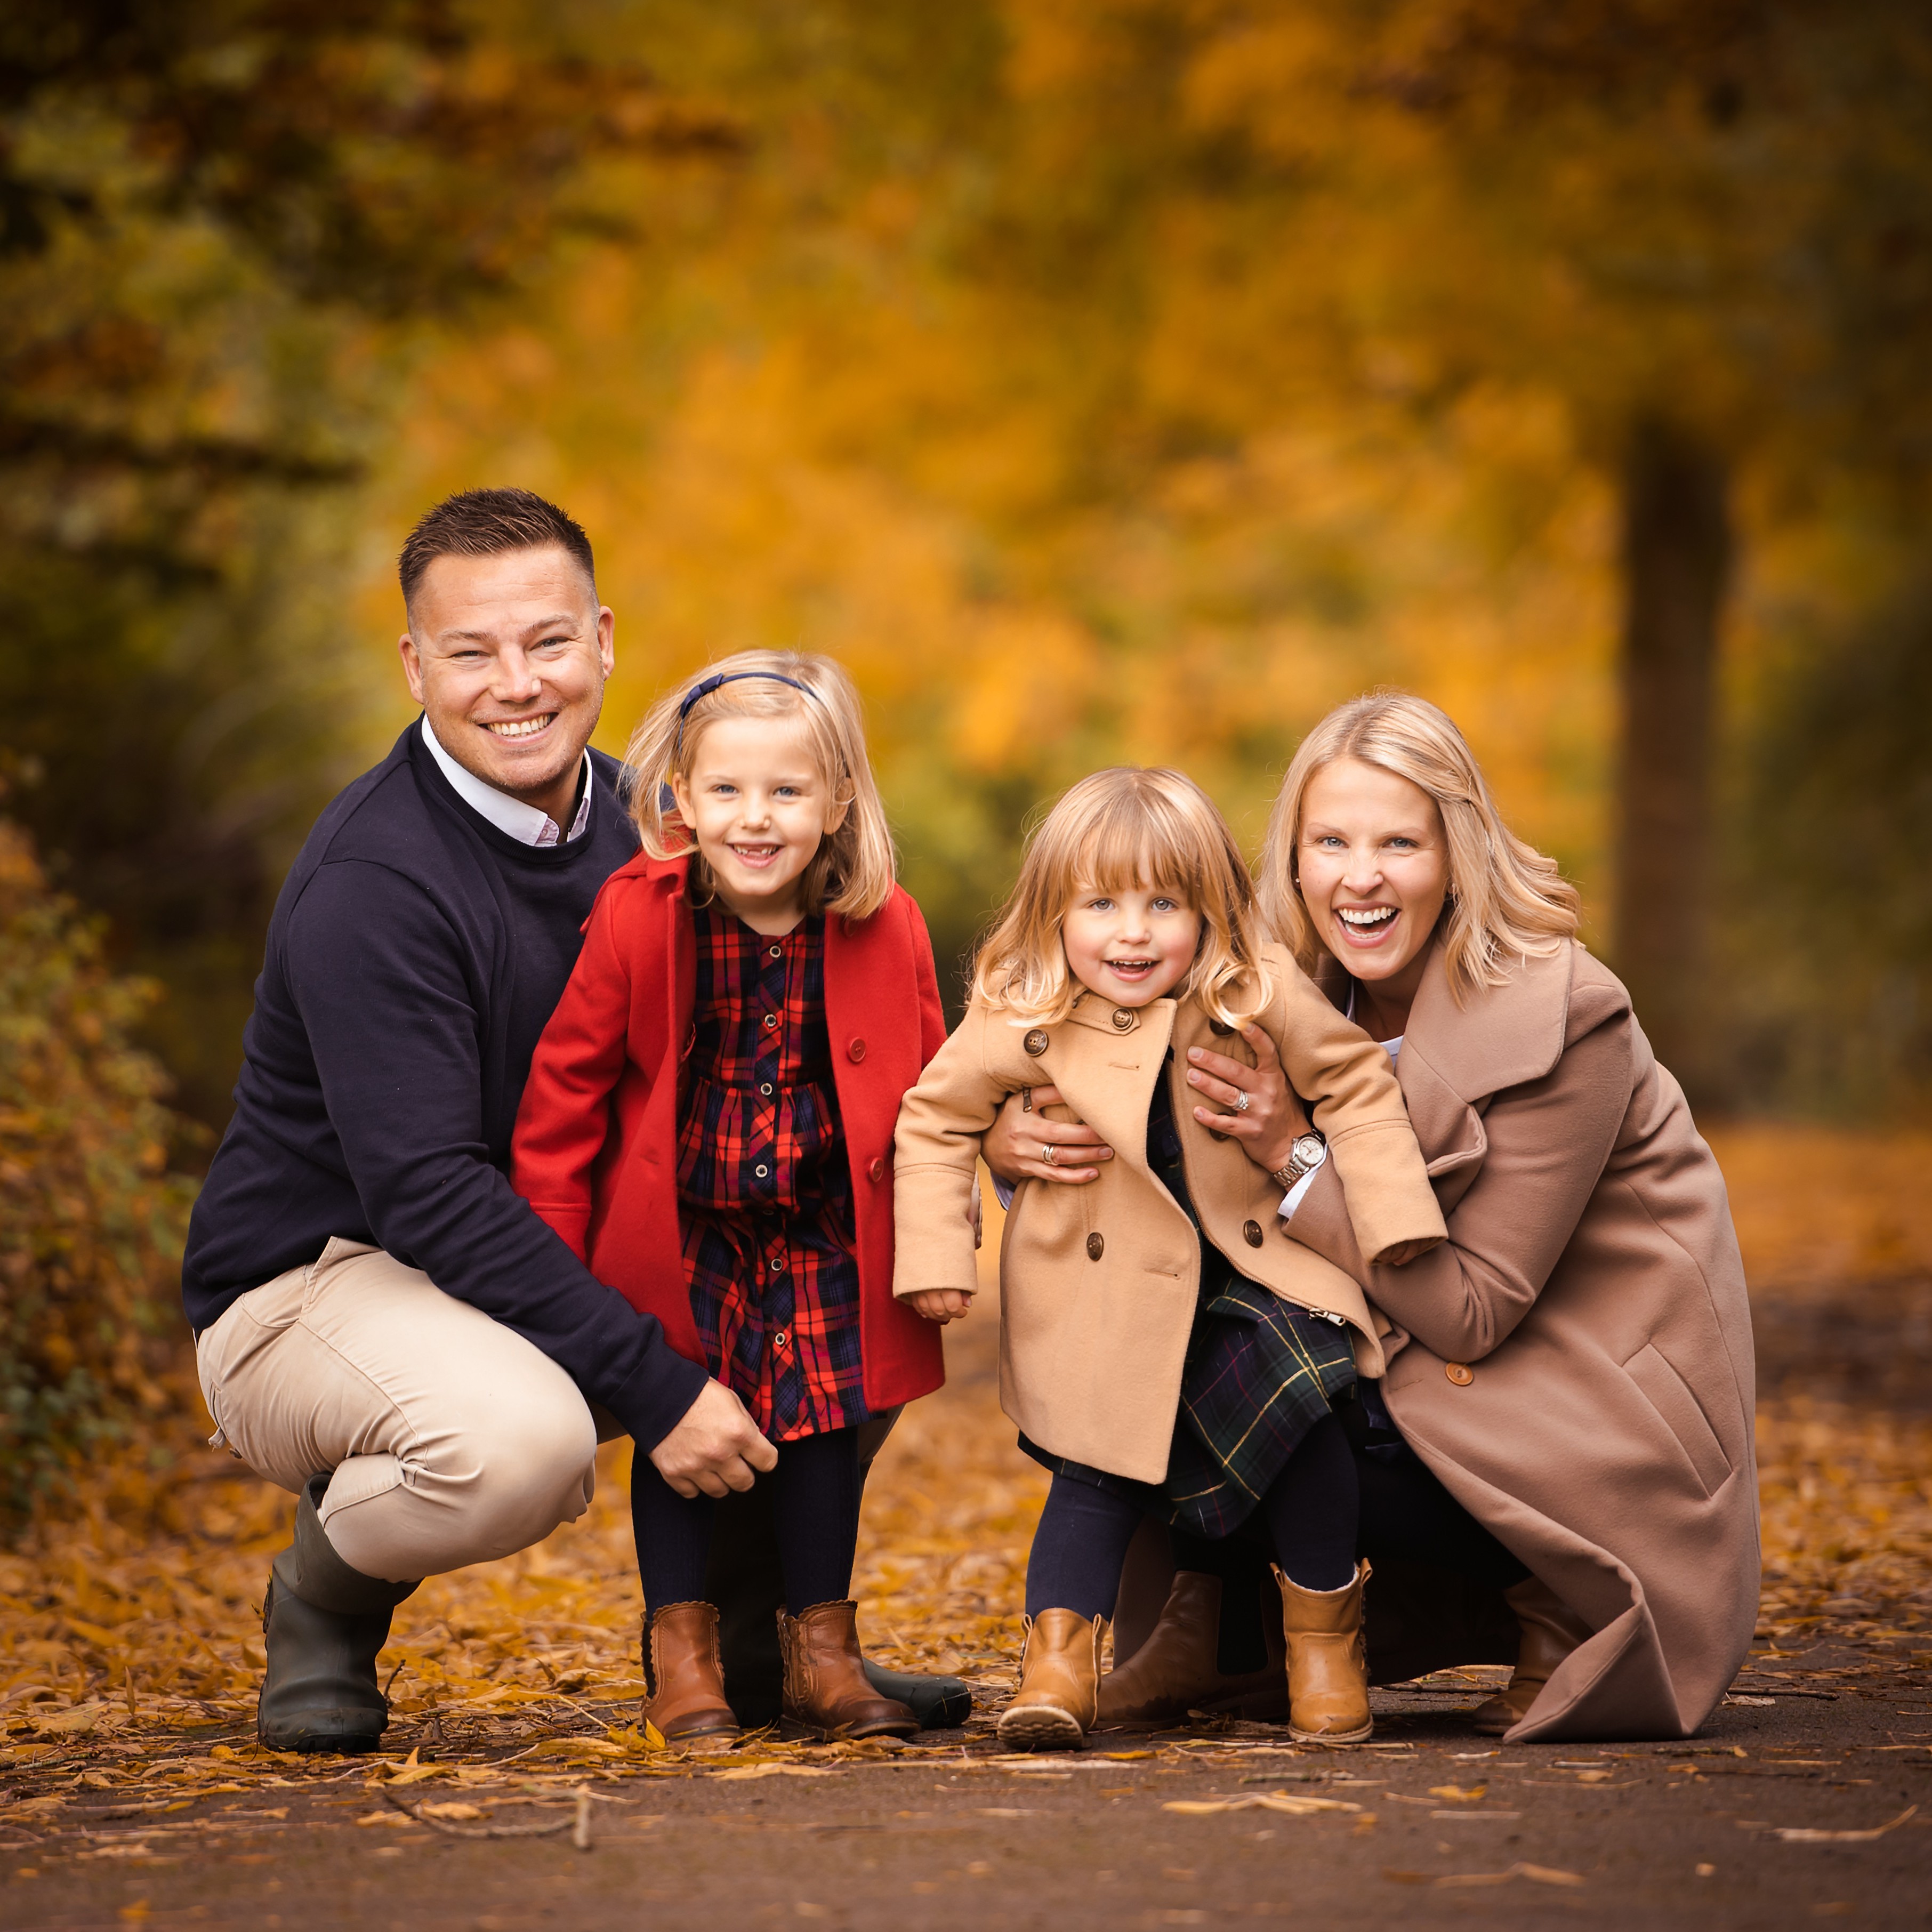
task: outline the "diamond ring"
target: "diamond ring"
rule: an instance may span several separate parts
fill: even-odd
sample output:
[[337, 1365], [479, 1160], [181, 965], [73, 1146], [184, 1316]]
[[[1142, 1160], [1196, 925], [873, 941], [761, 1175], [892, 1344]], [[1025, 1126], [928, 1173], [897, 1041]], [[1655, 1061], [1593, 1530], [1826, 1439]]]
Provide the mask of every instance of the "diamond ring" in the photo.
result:
[[1250, 1096], [1246, 1091], [1238, 1090], [1236, 1099], [1234, 1102], [1234, 1111], [1238, 1114], [1245, 1114], [1249, 1109], [1250, 1104]]

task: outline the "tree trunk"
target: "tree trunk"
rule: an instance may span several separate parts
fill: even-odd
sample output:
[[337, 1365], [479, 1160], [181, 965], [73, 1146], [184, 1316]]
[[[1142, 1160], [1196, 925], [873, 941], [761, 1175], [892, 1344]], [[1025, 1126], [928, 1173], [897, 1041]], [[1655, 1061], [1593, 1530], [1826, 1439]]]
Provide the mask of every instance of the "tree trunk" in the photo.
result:
[[1708, 1031], [1714, 1005], [1708, 998], [1715, 680], [1718, 628], [1733, 559], [1724, 460], [1681, 425], [1653, 417], [1638, 422], [1628, 445], [1622, 477], [1625, 604], [1622, 672], [1622, 730], [1618, 782], [1615, 962], [1632, 993], [1637, 1015], [1659, 1058], [1696, 1096], [1709, 1098], [1720, 1068]]

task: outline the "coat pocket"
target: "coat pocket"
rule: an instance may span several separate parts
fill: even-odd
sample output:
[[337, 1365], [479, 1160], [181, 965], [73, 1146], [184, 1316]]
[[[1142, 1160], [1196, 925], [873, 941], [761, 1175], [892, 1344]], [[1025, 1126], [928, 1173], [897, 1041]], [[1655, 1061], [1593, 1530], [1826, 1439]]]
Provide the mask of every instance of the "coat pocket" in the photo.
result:
[[1624, 1370], [1682, 1446], [1707, 1496], [1714, 1493], [1732, 1472], [1731, 1462], [1689, 1386], [1654, 1345], [1647, 1345], [1624, 1364]]

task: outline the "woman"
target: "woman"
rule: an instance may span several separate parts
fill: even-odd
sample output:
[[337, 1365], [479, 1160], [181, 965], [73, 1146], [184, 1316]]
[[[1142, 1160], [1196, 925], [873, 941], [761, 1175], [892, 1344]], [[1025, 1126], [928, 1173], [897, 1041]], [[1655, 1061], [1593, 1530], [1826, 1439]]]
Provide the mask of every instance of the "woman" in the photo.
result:
[[[1390, 1322], [1385, 1381], [1363, 1385], [1356, 1434], [1365, 1544], [1400, 1625], [1380, 1658], [1371, 1596], [1370, 1660], [1379, 1678], [1491, 1657], [1498, 1587], [1518, 1624], [1512, 1684], [1477, 1714], [1479, 1728], [1513, 1740], [1688, 1736], [1714, 1707], [1749, 1647], [1758, 1601], [1759, 1543], [1752, 1432], [1754, 1366], [1744, 1281], [1721, 1177], [1673, 1078], [1655, 1062], [1620, 983], [1576, 942], [1576, 897], [1553, 866], [1508, 832], [1461, 734], [1436, 706], [1400, 693], [1360, 698], [1332, 713], [1303, 742], [1282, 783], [1263, 857], [1259, 898], [1275, 932], [1365, 1030], [1388, 1047], [1450, 1228], [1448, 1243], [1400, 1270], [1364, 1264], [1349, 1237], [1340, 1192], [1278, 1070], [1205, 1055], [1189, 1075], [1204, 1102], [1196, 1118], [1240, 1139], [1257, 1163], [1292, 1181], [1282, 1205], [1296, 1240], [1353, 1278]], [[1154, 1632], [1118, 1676], [1115, 1713], [1251, 1683], [1200, 1632], [1203, 1594], [1183, 1574]], [[1093, 1173], [1106, 1150], [1072, 1127], [1048, 1136], [1036, 1115], [988, 1139], [996, 1172], [1009, 1178]]]

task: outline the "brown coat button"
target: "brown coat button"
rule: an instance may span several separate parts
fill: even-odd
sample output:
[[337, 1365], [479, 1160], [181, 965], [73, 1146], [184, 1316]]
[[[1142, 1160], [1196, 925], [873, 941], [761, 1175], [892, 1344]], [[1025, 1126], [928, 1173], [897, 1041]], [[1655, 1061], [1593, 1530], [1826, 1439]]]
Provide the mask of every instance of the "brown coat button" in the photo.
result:
[[1097, 1231], [1089, 1234], [1086, 1239], [1086, 1250], [1090, 1260], [1097, 1262], [1102, 1257], [1105, 1246], [1103, 1237]]
[[1112, 1016], [1112, 1023], [1116, 1030], [1124, 1032], [1132, 1029], [1136, 1023], [1134, 1014], [1130, 1009], [1116, 1007]]
[[1022, 1043], [1024, 1051], [1030, 1056], [1037, 1058], [1045, 1053], [1049, 1044], [1049, 1036], [1044, 1029], [1035, 1028], [1028, 1030], [1023, 1037]]
[[866, 1057], [867, 1050], [866, 1042], [862, 1037], [854, 1037], [848, 1044], [848, 1055], [854, 1064], [862, 1062]]
[[1474, 1372], [1468, 1365], [1457, 1362], [1448, 1362], [1444, 1366], [1445, 1376], [1453, 1384], [1460, 1387], [1466, 1387], [1474, 1382]]
[[1210, 1018], [1209, 1023], [1210, 1032], [1215, 1035], [1225, 1037], [1232, 1035], [1234, 1030], [1229, 1024], [1220, 1019]]
[[1262, 1228], [1258, 1222], [1250, 1220], [1244, 1223], [1242, 1232], [1244, 1240], [1252, 1247], [1258, 1248], [1263, 1244], [1264, 1235]]
[[867, 1171], [871, 1179], [875, 1183], [883, 1180], [886, 1173], [886, 1164], [882, 1158], [874, 1157], [869, 1164]]

